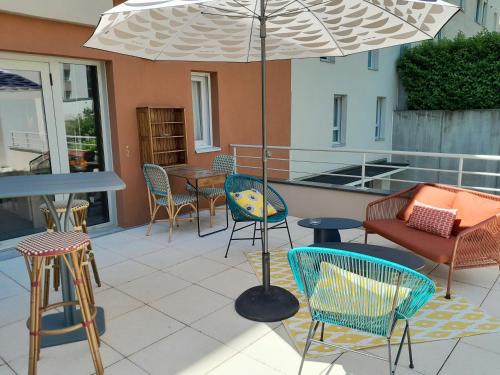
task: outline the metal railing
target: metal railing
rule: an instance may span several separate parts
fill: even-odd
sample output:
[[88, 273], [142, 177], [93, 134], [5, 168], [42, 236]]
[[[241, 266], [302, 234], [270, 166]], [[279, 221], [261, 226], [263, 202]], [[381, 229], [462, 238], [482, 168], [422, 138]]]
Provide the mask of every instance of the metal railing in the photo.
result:
[[[500, 155], [485, 155], [463, 154], [428, 152], [334, 148], [308, 148], [281, 146], [268, 146], [268, 150], [288, 154], [280, 157], [269, 157], [269, 170], [286, 175], [285, 180], [292, 181], [301, 181], [319, 176], [343, 177], [356, 180], [348, 183], [342, 184], [366, 189], [369, 182], [376, 181], [391, 183], [402, 183], [413, 184], [425, 182], [445, 183], [459, 187], [500, 193]], [[261, 145], [237, 144], [231, 144], [237, 168], [244, 169], [261, 169], [260, 163], [261, 157]], [[448, 166], [443, 168], [420, 166], [430, 159]], [[405, 173], [419, 177], [433, 172], [435, 178], [403, 178]], [[370, 167], [388, 170], [371, 176], [367, 172]], [[360, 175], [343, 173], [350, 168], [360, 168]], [[486, 170], [476, 170], [478, 164], [484, 164]], [[476, 182], [482, 179], [478, 184], [466, 184], [465, 180]], [[475, 164], [471, 167], [464, 169], [464, 163]], [[300, 153], [305, 153], [307, 157], [301, 158]], [[339, 155], [343, 155], [343, 160], [338, 160]], [[253, 166], [251, 162], [245, 164], [245, 161], [253, 161]], [[281, 167], [274, 166], [279, 162]], [[455, 167], [449, 166], [456, 163]]]
[[[18, 150], [43, 154], [49, 150], [48, 145], [47, 133], [19, 131], [10, 131], [10, 143], [9, 148], [13, 150]], [[97, 145], [97, 136], [66, 135], [67, 146], [69, 151], [91, 151], [96, 149]]]

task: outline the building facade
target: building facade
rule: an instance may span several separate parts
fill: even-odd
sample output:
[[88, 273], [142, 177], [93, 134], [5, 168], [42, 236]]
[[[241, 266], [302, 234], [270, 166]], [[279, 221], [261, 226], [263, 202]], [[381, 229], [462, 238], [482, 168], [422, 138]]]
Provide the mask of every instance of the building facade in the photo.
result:
[[[16, 82], [17, 86], [0, 83], [0, 175], [39, 173], [91, 172], [97, 170], [114, 170], [123, 180], [128, 188], [115, 194], [105, 192], [89, 194], [85, 197], [91, 202], [89, 224], [131, 226], [147, 223], [148, 215], [147, 193], [141, 167], [136, 111], [141, 106], [169, 106], [185, 108], [187, 161], [191, 165], [208, 166], [217, 153], [230, 153], [229, 144], [234, 143], [260, 143], [260, 64], [156, 62], [81, 47], [93, 32], [101, 12], [114, 6], [110, 0], [33, 2], [2, 2], [0, 6], [0, 69], [5, 81]], [[269, 139], [271, 144], [290, 145], [290, 61], [269, 62]], [[0, 200], [0, 248], [13, 246], [15, 238], [42, 230], [44, 224], [39, 214], [40, 199], [21, 198]], [[184, 181], [173, 181], [175, 190], [184, 189]], [[198, 107], [195, 102], [209, 102], [209, 106]]]

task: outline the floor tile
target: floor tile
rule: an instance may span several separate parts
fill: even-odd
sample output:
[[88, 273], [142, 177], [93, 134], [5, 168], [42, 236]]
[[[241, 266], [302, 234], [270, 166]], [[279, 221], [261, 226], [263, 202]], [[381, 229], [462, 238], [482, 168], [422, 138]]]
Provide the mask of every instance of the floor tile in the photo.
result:
[[0, 293], [0, 300], [4, 298], [10, 297], [22, 294], [24, 294], [28, 291], [20, 285], [9, 277], [1, 273], [0, 274], [0, 286], [1, 284]]
[[246, 257], [243, 251], [233, 251], [229, 254], [227, 258], [225, 258], [226, 247], [222, 247], [207, 253], [203, 254], [203, 257], [231, 266], [235, 266], [240, 264], [246, 261]]
[[107, 325], [107, 329], [102, 339], [112, 347], [122, 354], [127, 356], [165, 337], [182, 328], [183, 324], [145, 305], [144, 307], [134, 310], [109, 321]]
[[105, 371], [106, 375], [147, 375], [147, 373], [128, 359], [124, 359], [106, 368]]
[[192, 324], [192, 327], [218, 340], [235, 349], [240, 351], [253, 343], [279, 325], [279, 323], [263, 323], [251, 321], [244, 318], [237, 314], [232, 303], [219, 310]]
[[[62, 375], [73, 374], [89, 375], [95, 372], [94, 366], [87, 341], [82, 342], [67, 344], [60, 346], [41, 349], [40, 358], [38, 365], [38, 374]], [[104, 367], [121, 360], [123, 357], [104, 343], [101, 343], [100, 350], [101, 359]], [[26, 356], [9, 363], [18, 374], [28, 374], [28, 357]]]
[[[486, 288], [476, 286], [455, 281], [452, 284], [452, 299], [454, 293], [469, 300], [473, 305], [479, 306], [487, 295], [489, 290]], [[447, 280], [445, 279], [439, 278], [431, 275], [431, 278], [437, 283], [445, 288], [447, 284]]]
[[[30, 290], [30, 285], [29, 278], [26, 267], [25, 262], [23, 257], [19, 256], [5, 261], [0, 261], [0, 272], [1, 272], [8, 276], [19, 284], [23, 286], [26, 290]], [[1, 274], [0, 279], [4, 280], [1, 276], [5, 276]]]
[[438, 375], [496, 375], [500, 374], [500, 355], [489, 351], [486, 351], [477, 347], [463, 343], [459, 343], [446, 362]]
[[159, 250], [165, 247], [167, 244], [161, 244], [155, 241], [151, 241], [140, 239], [135, 239], [127, 242], [114, 247], [108, 249], [119, 255], [127, 258], [134, 259], [142, 256]]
[[128, 260], [127, 258], [107, 249], [101, 248], [94, 246], [93, 251], [94, 249], [95, 259], [99, 270], [100, 270], [105, 268]]
[[234, 267], [236, 268], [243, 271], [253, 274], [254, 274], [254, 272], [252, 268], [248, 262], [247, 261], [245, 262], [240, 264]]
[[139, 301], [114, 288], [111, 288], [106, 290], [101, 293], [95, 295], [96, 304], [104, 309], [106, 318], [108, 321], [113, 318], [117, 317], [142, 306], [144, 304]]
[[127, 294], [145, 303], [150, 303], [184, 288], [185, 288], [192, 284], [177, 277], [161, 271], [158, 271], [153, 273], [129, 282], [120, 285], [116, 288]]
[[0, 327], [13, 323], [20, 320], [25, 320], [28, 315], [29, 315], [30, 297], [29, 293], [25, 291], [21, 294], [2, 299], [0, 299]]
[[228, 268], [228, 266], [215, 262], [215, 261], [200, 257], [196, 257], [168, 268], [166, 270], [170, 273], [183, 279], [192, 282], [197, 282], [201, 280], [216, 274]]
[[231, 268], [199, 282], [200, 285], [231, 298], [235, 299], [244, 291], [249, 288], [259, 284], [257, 277], [253, 274], [235, 268]]
[[[389, 374], [389, 366], [387, 362], [355, 353], [343, 353], [333, 364], [332, 369], [326, 374], [333, 375], [380, 375]], [[400, 366], [398, 365], [396, 373], [398, 375], [418, 375], [417, 371], [412, 370], [405, 366]], [[303, 366], [306, 367], [307, 363]]]
[[495, 333], [478, 335], [461, 338], [461, 342], [481, 348], [490, 351], [500, 354], [500, 331]]
[[[491, 288], [494, 284], [500, 274], [497, 266], [493, 267], [489, 267], [459, 270], [453, 272], [453, 281], [457, 281], [463, 283], [487, 288]], [[435, 276], [443, 279], [447, 279], [448, 275], [449, 267], [444, 265], [440, 265], [431, 272], [431, 276]]]
[[169, 247], [164, 249], [151, 253], [144, 255], [135, 259], [136, 261], [154, 268], [159, 270], [167, 268], [183, 262], [190, 259], [196, 256], [183, 250], [181, 250], [171, 247]]
[[210, 375], [232, 375], [236, 374], [241, 375], [253, 375], [257, 374], [262, 375], [274, 375], [283, 374], [264, 364], [249, 357], [244, 354], [239, 353], [229, 359], [214, 369], [207, 373]]
[[[297, 350], [283, 325], [281, 325], [274, 330], [270, 332], [243, 350], [243, 353], [266, 364], [271, 367], [285, 374], [295, 374], [299, 368], [301, 360], [301, 354]], [[302, 373], [303, 375], [316, 374], [327, 369], [330, 365], [332, 361], [336, 359], [339, 355], [330, 355], [314, 359], [308, 359]], [[272, 355], [268, 352], [272, 347]]]
[[130, 357], [131, 360], [152, 375], [159, 375], [180, 374], [191, 375], [205, 374], [210, 370], [217, 366], [227, 359], [236, 354], [236, 352], [216, 340], [188, 327], [187, 327], [137, 353]]
[[100, 274], [101, 279], [106, 283], [113, 286], [117, 286], [136, 279], [152, 273], [156, 271], [150, 267], [136, 262], [129, 259], [128, 261], [116, 264], [107, 268], [103, 270]]
[[4, 364], [5, 365], [0, 365], [0, 375], [15, 375], [15, 374], [8, 366]]
[[177, 292], [152, 303], [151, 306], [180, 321], [186, 324], [189, 324], [215, 311], [232, 302], [232, 300], [209, 290], [196, 285], [192, 285]]
[[28, 355], [29, 335], [26, 325], [26, 321], [28, 314], [21, 313], [24, 318], [21, 320], [0, 328], [0, 355], [7, 363], [17, 358]]
[[[498, 318], [500, 318], [500, 290], [496, 290], [492, 289], [489, 293], [481, 306], [486, 312]], [[500, 346], [500, 341], [499, 344]]]

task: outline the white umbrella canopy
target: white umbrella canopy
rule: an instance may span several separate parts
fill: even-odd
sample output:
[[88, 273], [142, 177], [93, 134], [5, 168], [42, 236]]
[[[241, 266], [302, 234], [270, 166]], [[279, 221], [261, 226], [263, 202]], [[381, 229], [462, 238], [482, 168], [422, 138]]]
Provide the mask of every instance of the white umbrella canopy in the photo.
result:
[[260, 29], [259, 17], [264, 13], [266, 20], [266, 47], [268, 60], [329, 56], [340, 56], [433, 38], [450, 18], [460, 10], [457, 6], [438, 0], [266, 0], [263, 13], [260, 0], [174, 0], [154, 1], [130, 0], [104, 13], [94, 34], [84, 46], [155, 60], [211, 61], [248, 62], [261, 60]]
[[[85, 46], [153, 60], [209, 61], [218, 62], [261, 62], [261, 103], [263, 206], [267, 207], [267, 163], [269, 155], [267, 149], [266, 106], [266, 60], [272, 60], [329, 56], [341, 56], [433, 38], [459, 8], [440, 0], [160, 0], [154, 1], [130, 0], [104, 13], [94, 33]], [[235, 303], [236, 312], [248, 319], [269, 322], [285, 319], [298, 312], [299, 304], [291, 292], [270, 284], [270, 254], [268, 250], [268, 227], [267, 210], [263, 210], [262, 285], [248, 289], [239, 296]]]

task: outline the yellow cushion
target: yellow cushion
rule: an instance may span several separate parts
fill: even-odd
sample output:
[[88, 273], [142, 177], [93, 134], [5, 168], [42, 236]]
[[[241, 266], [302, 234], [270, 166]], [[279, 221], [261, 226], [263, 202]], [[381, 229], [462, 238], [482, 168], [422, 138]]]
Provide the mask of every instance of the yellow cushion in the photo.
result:
[[[233, 197], [237, 204], [244, 208], [250, 213], [255, 216], [259, 217], [263, 217], [263, 196], [260, 192], [254, 189], [247, 190], [235, 193], [231, 193], [232, 198]], [[277, 210], [269, 203], [267, 203], [267, 212], [268, 216], [276, 214]]]
[[[372, 317], [389, 315], [392, 310], [392, 306], [396, 290], [396, 286], [371, 279], [345, 270], [327, 262], [321, 262], [320, 267], [320, 275], [315, 289], [310, 299], [310, 304], [312, 308], [323, 311], [341, 314]], [[397, 305], [399, 306], [408, 296], [411, 290], [405, 287], [400, 287], [398, 293]]]

